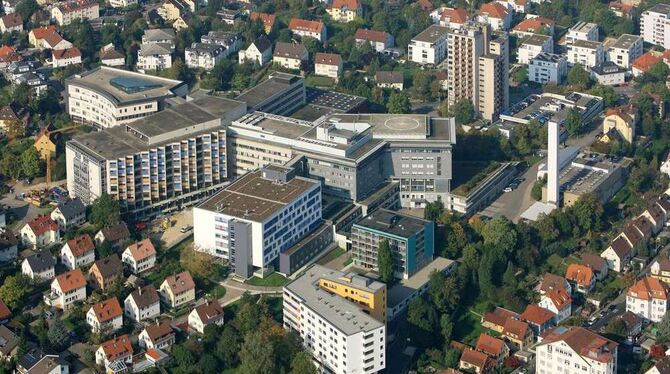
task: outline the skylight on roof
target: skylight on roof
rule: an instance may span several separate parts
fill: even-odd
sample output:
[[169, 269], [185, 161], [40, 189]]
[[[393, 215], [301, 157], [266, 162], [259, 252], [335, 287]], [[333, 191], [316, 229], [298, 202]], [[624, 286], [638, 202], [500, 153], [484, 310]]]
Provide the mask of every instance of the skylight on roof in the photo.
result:
[[161, 84], [154, 83], [144, 79], [132, 77], [116, 77], [111, 79], [110, 80], [110, 84], [114, 87], [123, 91], [129, 94], [137, 93], [155, 88], [161, 87]]

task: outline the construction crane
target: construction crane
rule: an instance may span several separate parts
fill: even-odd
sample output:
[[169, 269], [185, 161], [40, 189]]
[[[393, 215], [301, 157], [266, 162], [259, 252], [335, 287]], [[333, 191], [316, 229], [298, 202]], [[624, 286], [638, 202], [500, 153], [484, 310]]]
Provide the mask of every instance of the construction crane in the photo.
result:
[[43, 131], [40, 136], [36, 140], [34, 145], [41, 157], [46, 163], [46, 179], [45, 183], [48, 190], [50, 188], [51, 178], [51, 161], [52, 156], [56, 151], [56, 144], [51, 140], [51, 136], [55, 134], [60, 133], [66, 132], [74, 129], [80, 126], [79, 124], [75, 124], [70, 126], [50, 131]]

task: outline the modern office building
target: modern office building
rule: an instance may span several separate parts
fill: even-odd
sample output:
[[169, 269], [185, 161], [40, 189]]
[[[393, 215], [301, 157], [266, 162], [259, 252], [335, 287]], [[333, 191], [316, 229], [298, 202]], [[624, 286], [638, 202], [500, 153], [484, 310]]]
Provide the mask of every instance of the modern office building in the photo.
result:
[[73, 198], [78, 197], [86, 204], [90, 204], [105, 192], [120, 202], [123, 213], [134, 216], [150, 216], [196, 203], [220, 188], [227, 177], [226, 142], [225, 125], [246, 113], [246, 105], [238, 101], [212, 96], [203, 96], [192, 101], [180, 104], [132, 123], [80, 136], [68, 142], [66, 146], [66, 155], [68, 190]]
[[659, 45], [666, 49], [670, 48], [670, 5], [666, 4], [657, 4], [642, 13], [640, 20], [640, 35], [643, 37], [644, 41], [652, 44]]
[[[314, 265], [298, 278], [284, 286], [283, 301], [283, 309], [284, 327], [297, 333], [302, 338], [305, 349], [312, 354], [314, 360], [323, 371], [337, 374], [360, 373], [377, 373], [386, 367], [385, 349], [386, 345], [386, 330], [385, 323], [376, 319], [366, 312], [366, 307], [353, 298], [346, 298], [331, 290], [330, 285], [343, 284], [341, 277], [348, 277], [344, 273], [317, 265]], [[356, 288], [361, 288], [371, 295], [385, 293], [385, 285], [355, 275]]]
[[402, 203], [406, 207], [420, 207], [429, 202], [441, 199], [447, 204], [451, 178], [451, 149], [455, 141], [455, 126], [453, 119], [435, 118], [418, 114], [401, 115], [379, 114], [332, 114], [312, 122], [258, 112], [253, 112], [235, 121], [228, 127], [229, 149], [229, 160], [234, 167], [230, 171], [238, 176], [270, 163], [282, 164], [298, 156], [306, 157], [309, 177], [323, 181], [325, 190], [334, 195], [356, 201], [366, 198], [382, 183], [390, 179], [400, 182]]
[[407, 279], [421, 269], [433, 259], [435, 240], [435, 227], [433, 222], [384, 209], [379, 209], [354, 224], [351, 230], [352, 245], [351, 250], [354, 265], [367, 269], [378, 271], [378, 255], [380, 243], [385, 240], [388, 242], [393, 256], [393, 266], [394, 276], [400, 279]]
[[278, 256], [321, 224], [321, 184], [317, 181], [297, 176], [295, 170], [283, 166], [269, 165], [259, 170], [246, 174], [195, 208], [193, 213], [195, 249], [215, 256], [228, 259], [235, 273], [242, 277], [249, 278], [258, 268], [263, 275], [266, 271], [278, 268]]
[[258, 111], [280, 115], [286, 115], [306, 104], [306, 92], [303, 78], [295, 75], [278, 72], [270, 74], [269, 78], [255, 86], [241, 93], [235, 100], [246, 102], [249, 112]]
[[130, 123], [138, 119], [155, 113], [163, 109], [165, 100], [177, 96], [185, 96], [188, 92], [188, 85], [183, 82], [109, 67], [103, 66], [73, 76], [65, 80], [66, 91], [65, 95], [67, 111], [74, 122], [86, 124], [101, 128], [107, 128]]

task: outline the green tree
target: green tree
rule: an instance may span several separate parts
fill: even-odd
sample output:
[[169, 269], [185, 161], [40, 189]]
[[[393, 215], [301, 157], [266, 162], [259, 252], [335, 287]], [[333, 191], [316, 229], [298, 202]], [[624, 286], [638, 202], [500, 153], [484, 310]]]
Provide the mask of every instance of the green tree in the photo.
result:
[[621, 337], [625, 337], [627, 334], [628, 330], [626, 324], [622, 319], [618, 318], [613, 318], [615, 319], [610, 320], [606, 327], [606, 331], [607, 333], [617, 335]]
[[58, 351], [60, 351], [64, 349], [69, 339], [70, 332], [64, 324], [61, 319], [55, 319], [49, 328], [47, 335], [52, 348]]
[[454, 105], [450, 106], [448, 111], [448, 115], [454, 117], [457, 124], [466, 124], [470, 123], [474, 120], [475, 116], [475, 110], [474, 106], [470, 100], [466, 98], [460, 98]]
[[378, 257], [378, 269], [380, 280], [387, 284], [391, 284], [394, 278], [393, 271], [393, 259], [392, 254], [388, 240], [385, 239], [379, 242]]
[[427, 204], [424, 210], [424, 219], [432, 221], [437, 221], [443, 213], [444, 209], [443, 203], [440, 200], [433, 202]]
[[30, 293], [30, 283], [29, 278], [22, 274], [9, 275], [2, 283], [0, 286], [0, 300], [3, 300], [7, 304], [10, 309], [17, 309], [22, 305], [24, 298]]
[[38, 151], [34, 147], [30, 147], [24, 151], [21, 155], [21, 167], [24, 175], [30, 178], [33, 178], [39, 175], [41, 171], [41, 162]]
[[534, 200], [539, 201], [543, 200], [542, 199], [542, 189], [546, 184], [546, 177], [543, 177], [542, 179], [535, 181], [531, 190], [531, 196]]
[[504, 252], [510, 252], [515, 248], [517, 241], [517, 230], [509, 219], [499, 216], [488, 221], [484, 226], [481, 233], [484, 240], [484, 244], [487, 245], [498, 248]]
[[454, 277], [445, 275], [443, 272], [434, 271], [430, 274], [429, 283], [429, 297], [440, 313], [447, 314], [452, 313], [458, 306], [460, 298], [458, 286]]
[[291, 369], [290, 374], [317, 374], [317, 370], [312, 361], [312, 358], [310, 354], [304, 351], [299, 351], [293, 358], [291, 362]]
[[440, 321], [440, 331], [445, 345], [447, 345], [451, 342], [454, 326], [454, 325], [450, 314], [441, 314]]
[[39, 6], [36, 0], [22, 0], [16, 5], [15, 9], [15, 13], [19, 14], [23, 20], [24, 24], [28, 22], [33, 14], [38, 10], [39, 10]]
[[219, 371], [219, 364], [216, 357], [213, 355], [208, 353], [204, 353], [206, 354], [202, 355], [197, 365], [199, 372], [205, 374], [210, 373], [214, 373]]
[[567, 80], [568, 85], [577, 85], [586, 88], [590, 87], [591, 78], [589, 73], [583, 68], [581, 64], [575, 64], [568, 73]]
[[408, 96], [402, 92], [395, 91], [391, 93], [388, 102], [388, 112], [395, 114], [404, 114], [411, 113], [411, 105]]
[[525, 82], [528, 78], [528, 68], [524, 66], [515, 71], [513, 75], [513, 80], [516, 82], [520, 83]]
[[603, 104], [605, 108], [613, 107], [617, 105], [618, 98], [612, 86], [607, 86], [599, 84], [590, 89], [588, 93], [593, 95], [598, 96], [603, 98]]
[[418, 297], [411, 301], [408, 307], [407, 323], [409, 323], [412, 340], [420, 346], [424, 348], [434, 346], [435, 338], [434, 332], [438, 329], [439, 320], [437, 312], [433, 306], [422, 297]]
[[237, 366], [240, 358], [238, 356], [241, 344], [241, 337], [236, 329], [230, 325], [225, 325], [216, 348], [216, 353], [219, 359], [223, 364], [225, 368], [233, 368]]
[[661, 321], [657, 325], [657, 335], [656, 339], [657, 343], [665, 343], [670, 342], [670, 313], [666, 313]]
[[7, 153], [0, 161], [0, 174], [8, 176], [12, 179], [17, 180], [20, 178], [23, 172], [19, 158], [15, 155], [11, 153]]
[[445, 366], [449, 368], [455, 368], [458, 366], [461, 354], [461, 352], [455, 349], [451, 348], [450, 348], [446, 351], [445, 356]]
[[103, 193], [100, 197], [95, 200], [91, 206], [89, 217], [89, 222], [97, 228], [114, 225], [120, 221], [120, 206], [118, 201], [106, 193]]
[[581, 116], [579, 112], [576, 108], [570, 108], [567, 115], [565, 124], [567, 132], [571, 136], [577, 135], [581, 130]]
[[581, 197], [572, 207], [578, 226], [585, 232], [601, 229], [603, 219], [604, 209], [598, 198], [593, 194], [588, 194]]
[[240, 351], [240, 365], [237, 371], [241, 374], [272, 374], [278, 372], [275, 363], [275, 355], [274, 348], [265, 332], [257, 330], [247, 334]]

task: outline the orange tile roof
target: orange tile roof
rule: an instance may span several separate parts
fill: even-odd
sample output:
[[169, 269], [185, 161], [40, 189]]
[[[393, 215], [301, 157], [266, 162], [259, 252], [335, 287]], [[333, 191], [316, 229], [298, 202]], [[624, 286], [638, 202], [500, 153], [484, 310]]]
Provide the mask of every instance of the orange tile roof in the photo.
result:
[[48, 26], [35, 28], [31, 30], [31, 31], [36, 39], [42, 39], [48, 35], [50, 34], [57, 33], [56, 28], [53, 24]]
[[64, 40], [59, 34], [54, 32], [54, 33], [47, 34], [41, 39], [45, 40], [50, 47], [54, 47], [62, 41]]
[[441, 16], [441, 20], [447, 20], [451, 23], [455, 23], [462, 24], [466, 22], [469, 19], [467, 11], [463, 8], [447, 8], [443, 10]]
[[532, 323], [538, 325], [542, 325], [546, 323], [554, 317], [555, 313], [547, 309], [541, 307], [535, 304], [529, 304], [521, 315], [520, 318], [524, 321]]
[[58, 225], [52, 220], [50, 216], [46, 215], [40, 215], [31, 220], [27, 224], [36, 236], [40, 236], [48, 231], [58, 231], [59, 229]]
[[71, 47], [71, 48], [60, 50], [54, 50], [52, 54], [53, 58], [57, 60], [62, 59], [67, 59], [81, 56], [81, 51], [76, 47]]
[[385, 42], [389, 35], [388, 33], [381, 31], [371, 30], [360, 28], [355, 32], [355, 39], [361, 40], [372, 41], [383, 43]]
[[570, 264], [567, 269], [565, 278], [569, 281], [575, 282], [577, 284], [583, 286], [589, 286], [593, 277], [593, 270], [589, 267], [579, 264]]
[[643, 72], [647, 72], [652, 66], [662, 61], [663, 59], [662, 55], [653, 54], [651, 50], [650, 52], [645, 53], [638, 58], [633, 62], [632, 67], [637, 69]]
[[422, 10], [427, 11], [431, 11], [433, 8], [433, 4], [428, 0], [418, 0], [416, 4], [418, 4], [421, 8]]
[[13, 53], [15, 53], [15, 49], [12, 46], [4, 45], [0, 47], [0, 57], [5, 57]]
[[122, 336], [109, 340], [101, 344], [103, 351], [107, 360], [111, 362], [115, 361], [120, 358], [133, 355], [133, 349], [128, 335], [122, 335]]
[[4, 320], [9, 318], [11, 315], [11, 311], [7, 306], [1, 299], [0, 301], [0, 320]]
[[123, 311], [117, 298], [115, 297], [93, 305], [92, 308], [97, 319], [101, 323], [103, 323], [118, 317], [122, 316]]
[[271, 28], [274, 25], [276, 17], [274, 14], [270, 14], [257, 12], [253, 12], [249, 15], [251, 20], [255, 20], [260, 18], [263, 24], [266, 26]]
[[634, 6], [620, 3], [616, 2], [612, 2], [610, 3], [609, 4], [609, 8], [610, 10], [619, 11], [623, 13], [630, 13], [634, 8]]
[[627, 296], [643, 300], [650, 300], [655, 299], [668, 300], [668, 294], [669, 290], [667, 285], [662, 282], [658, 279], [650, 276], [643, 278], [628, 289]]
[[356, 10], [360, 8], [361, 4], [359, 0], [333, 0], [331, 7], [332, 8], [339, 9], [343, 9]]
[[139, 241], [129, 246], [128, 248], [132, 256], [135, 261], [140, 261], [146, 258], [156, 255], [156, 251], [154, 246], [149, 238]]
[[489, 357], [485, 354], [477, 351], [470, 348], [466, 348], [463, 352], [462, 356], [459, 360], [467, 363], [480, 369], [480, 371], [485, 371], [484, 369], [490, 365]]
[[507, 17], [508, 13], [507, 8], [499, 3], [495, 2], [487, 3], [481, 5], [480, 10], [480, 14], [487, 15], [492, 18], [496, 18], [503, 19]]
[[164, 281], [172, 291], [176, 295], [191, 289], [195, 289], [195, 284], [192, 277], [188, 271], [185, 271], [176, 275], [167, 277]]
[[341, 62], [341, 58], [339, 54], [329, 53], [316, 53], [314, 61], [315, 64], [319, 64], [332, 65], [338, 66]]
[[500, 356], [503, 352], [504, 341], [486, 334], [482, 333], [479, 337], [475, 349], [488, 355], [494, 357]]
[[559, 341], [563, 341], [581, 356], [586, 356], [597, 361], [605, 363], [610, 362], [614, 357], [614, 353], [618, 346], [616, 342], [610, 340], [603, 337], [596, 333], [584, 328], [571, 326], [567, 327], [561, 326], [556, 328], [549, 330], [543, 334], [542, 342], [538, 344], [542, 345]]
[[567, 306], [571, 304], [572, 300], [571, 296], [567, 292], [566, 290], [562, 289], [551, 290], [546, 292], [545, 294], [552, 302], [558, 310], [560, 310]]
[[80, 257], [85, 255], [89, 253], [95, 249], [93, 241], [88, 234], [84, 234], [73, 239], [67, 241], [67, 244], [70, 250], [75, 257]]
[[319, 21], [313, 21], [297, 18], [291, 18], [289, 25], [289, 29], [293, 31], [303, 31], [310, 32], [321, 33], [324, 27], [323, 22]]
[[517, 25], [512, 30], [523, 32], [537, 32], [544, 27], [551, 27], [556, 23], [551, 19], [539, 16], [541, 17], [537, 17], [523, 20]]
[[80, 268], [75, 269], [60, 275], [56, 277], [56, 281], [60, 288], [63, 293], [66, 293], [73, 290], [81, 288], [86, 286], [86, 280]]

